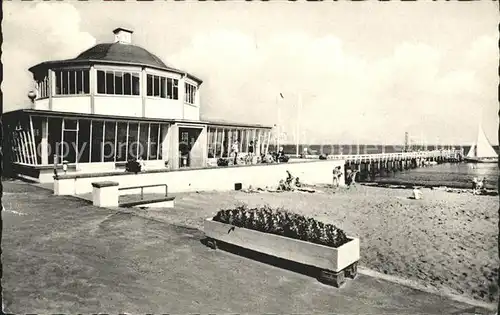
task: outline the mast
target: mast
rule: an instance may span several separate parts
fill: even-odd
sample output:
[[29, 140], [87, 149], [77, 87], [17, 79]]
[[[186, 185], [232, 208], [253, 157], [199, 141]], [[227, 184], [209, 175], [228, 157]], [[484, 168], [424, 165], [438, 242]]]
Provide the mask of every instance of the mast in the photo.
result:
[[278, 119], [276, 127], [277, 138], [276, 139], [276, 149], [275, 147], [276, 153], [279, 149], [280, 141], [280, 129], [281, 115], [281, 111], [279, 101], [277, 95], [276, 98], [276, 104], [278, 112]]
[[296, 155], [298, 158], [299, 154], [299, 148], [300, 140], [299, 142], [300, 136], [300, 115], [302, 104], [302, 95], [300, 92], [299, 94], [297, 106], [297, 115], [296, 134]]

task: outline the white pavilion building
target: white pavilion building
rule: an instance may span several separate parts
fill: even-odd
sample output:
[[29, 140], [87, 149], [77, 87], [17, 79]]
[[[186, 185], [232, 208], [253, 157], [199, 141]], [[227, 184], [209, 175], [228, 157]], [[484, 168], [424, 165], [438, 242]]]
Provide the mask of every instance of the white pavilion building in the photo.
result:
[[5, 148], [5, 169], [11, 169], [14, 173], [39, 182], [51, 182], [53, 178], [53, 167], [60, 168], [63, 161], [67, 164], [69, 173], [97, 173], [123, 171], [127, 160], [141, 158], [149, 170], [176, 170], [182, 168], [202, 168], [215, 166], [218, 158], [228, 157], [233, 141], [238, 140], [240, 153], [246, 154], [251, 140], [255, 144], [257, 153], [266, 153], [271, 130], [269, 126], [208, 121], [200, 120], [202, 80], [191, 74], [166, 65], [161, 59], [143, 48], [132, 44], [132, 31], [120, 27], [114, 31], [115, 42], [98, 44], [83, 52], [73, 59], [42, 62], [30, 68], [37, 91], [31, 93], [32, 108], [3, 113], [4, 134], [7, 141]]

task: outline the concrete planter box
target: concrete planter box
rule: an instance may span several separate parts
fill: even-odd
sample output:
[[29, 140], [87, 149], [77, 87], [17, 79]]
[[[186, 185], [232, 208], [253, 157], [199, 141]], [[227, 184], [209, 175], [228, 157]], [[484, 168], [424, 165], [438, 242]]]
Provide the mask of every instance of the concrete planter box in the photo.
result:
[[205, 220], [204, 225], [204, 231], [209, 241], [215, 249], [217, 247], [216, 242], [219, 241], [251, 250], [257, 252], [311, 266], [321, 269], [320, 280], [339, 288], [345, 281], [345, 277], [355, 279], [357, 272], [357, 263], [360, 257], [359, 242], [359, 238], [349, 237], [350, 241], [338, 248], [334, 248], [277, 235], [265, 233], [218, 222], [210, 218]]

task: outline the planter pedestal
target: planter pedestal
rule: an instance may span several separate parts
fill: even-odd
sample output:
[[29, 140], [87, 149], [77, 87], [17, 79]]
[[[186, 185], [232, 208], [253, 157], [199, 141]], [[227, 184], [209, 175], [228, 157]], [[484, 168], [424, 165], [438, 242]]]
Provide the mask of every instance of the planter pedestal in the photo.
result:
[[339, 272], [335, 272], [328, 270], [321, 270], [320, 276], [318, 280], [326, 284], [331, 285], [338, 288], [342, 286], [345, 282], [345, 274], [343, 270]]
[[357, 272], [358, 262], [356, 262], [352, 264], [345, 269], [345, 275], [346, 277], [351, 279], [355, 279], [357, 275]]
[[216, 240], [211, 238], [207, 238], [207, 245], [211, 248], [215, 250], [219, 249], [217, 247], [217, 242]]

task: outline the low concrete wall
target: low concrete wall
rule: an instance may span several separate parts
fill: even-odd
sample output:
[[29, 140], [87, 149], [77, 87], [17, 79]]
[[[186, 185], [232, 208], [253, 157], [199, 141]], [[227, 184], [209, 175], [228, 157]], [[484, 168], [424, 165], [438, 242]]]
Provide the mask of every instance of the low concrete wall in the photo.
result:
[[93, 191], [92, 190], [93, 200], [93, 205], [99, 207], [117, 207], [119, 198], [118, 187], [119, 184], [116, 182], [106, 181], [104, 182], [97, 182], [92, 183]]
[[[121, 166], [117, 166], [115, 162], [104, 162], [102, 163], [81, 163], [76, 166], [75, 165], [71, 165], [68, 171], [67, 175], [90, 174], [97, 173], [124, 171], [125, 169], [125, 165]], [[54, 175], [53, 166], [49, 165], [44, 166], [31, 166], [15, 173], [31, 176], [36, 181], [40, 183], [52, 183], [54, 180]], [[167, 171], [170, 169], [165, 166], [166, 160], [152, 160], [150, 161], [144, 161], [143, 169], [148, 170], [162, 170]], [[58, 175], [66, 175], [62, 170], [62, 168], [59, 164], [58, 169]], [[31, 173], [35, 175], [28, 175]]]
[[[250, 186], [257, 187], [276, 186], [281, 179], [285, 179], [287, 169], [294, 176], [299, 177], [301, 182], [309, 184], [332, 184], [332, 173], [334, 168], [338, 166], [344, 167], [344, 160], [322, 160], [320, 161], [307, 161], [299, 163], [265, 164], [245, 166], [222, 167], [198, 169], [191, 169], [157, 172], [146, 172], [135, 174], [126, 173], [96, 174], [64, 175], [54, 181], [54, 194], [83, 194], [92, 192], [92, 182], [109, 181], [119, 182], [119, 187], [129, 187], [141, 185], [162, 184], [167, 184], [169, 193], [216, 190], [223, 191], [233, 190], [235, 183], [242, 183], [243, 188]], [[144, 193], [165, 192], [165, 187], [144, 188]], [[136, 194], [138, 190], [127, 190], [124, 194]], [[340, 185], [344, 185], [343, 175], [340, 179]]]

